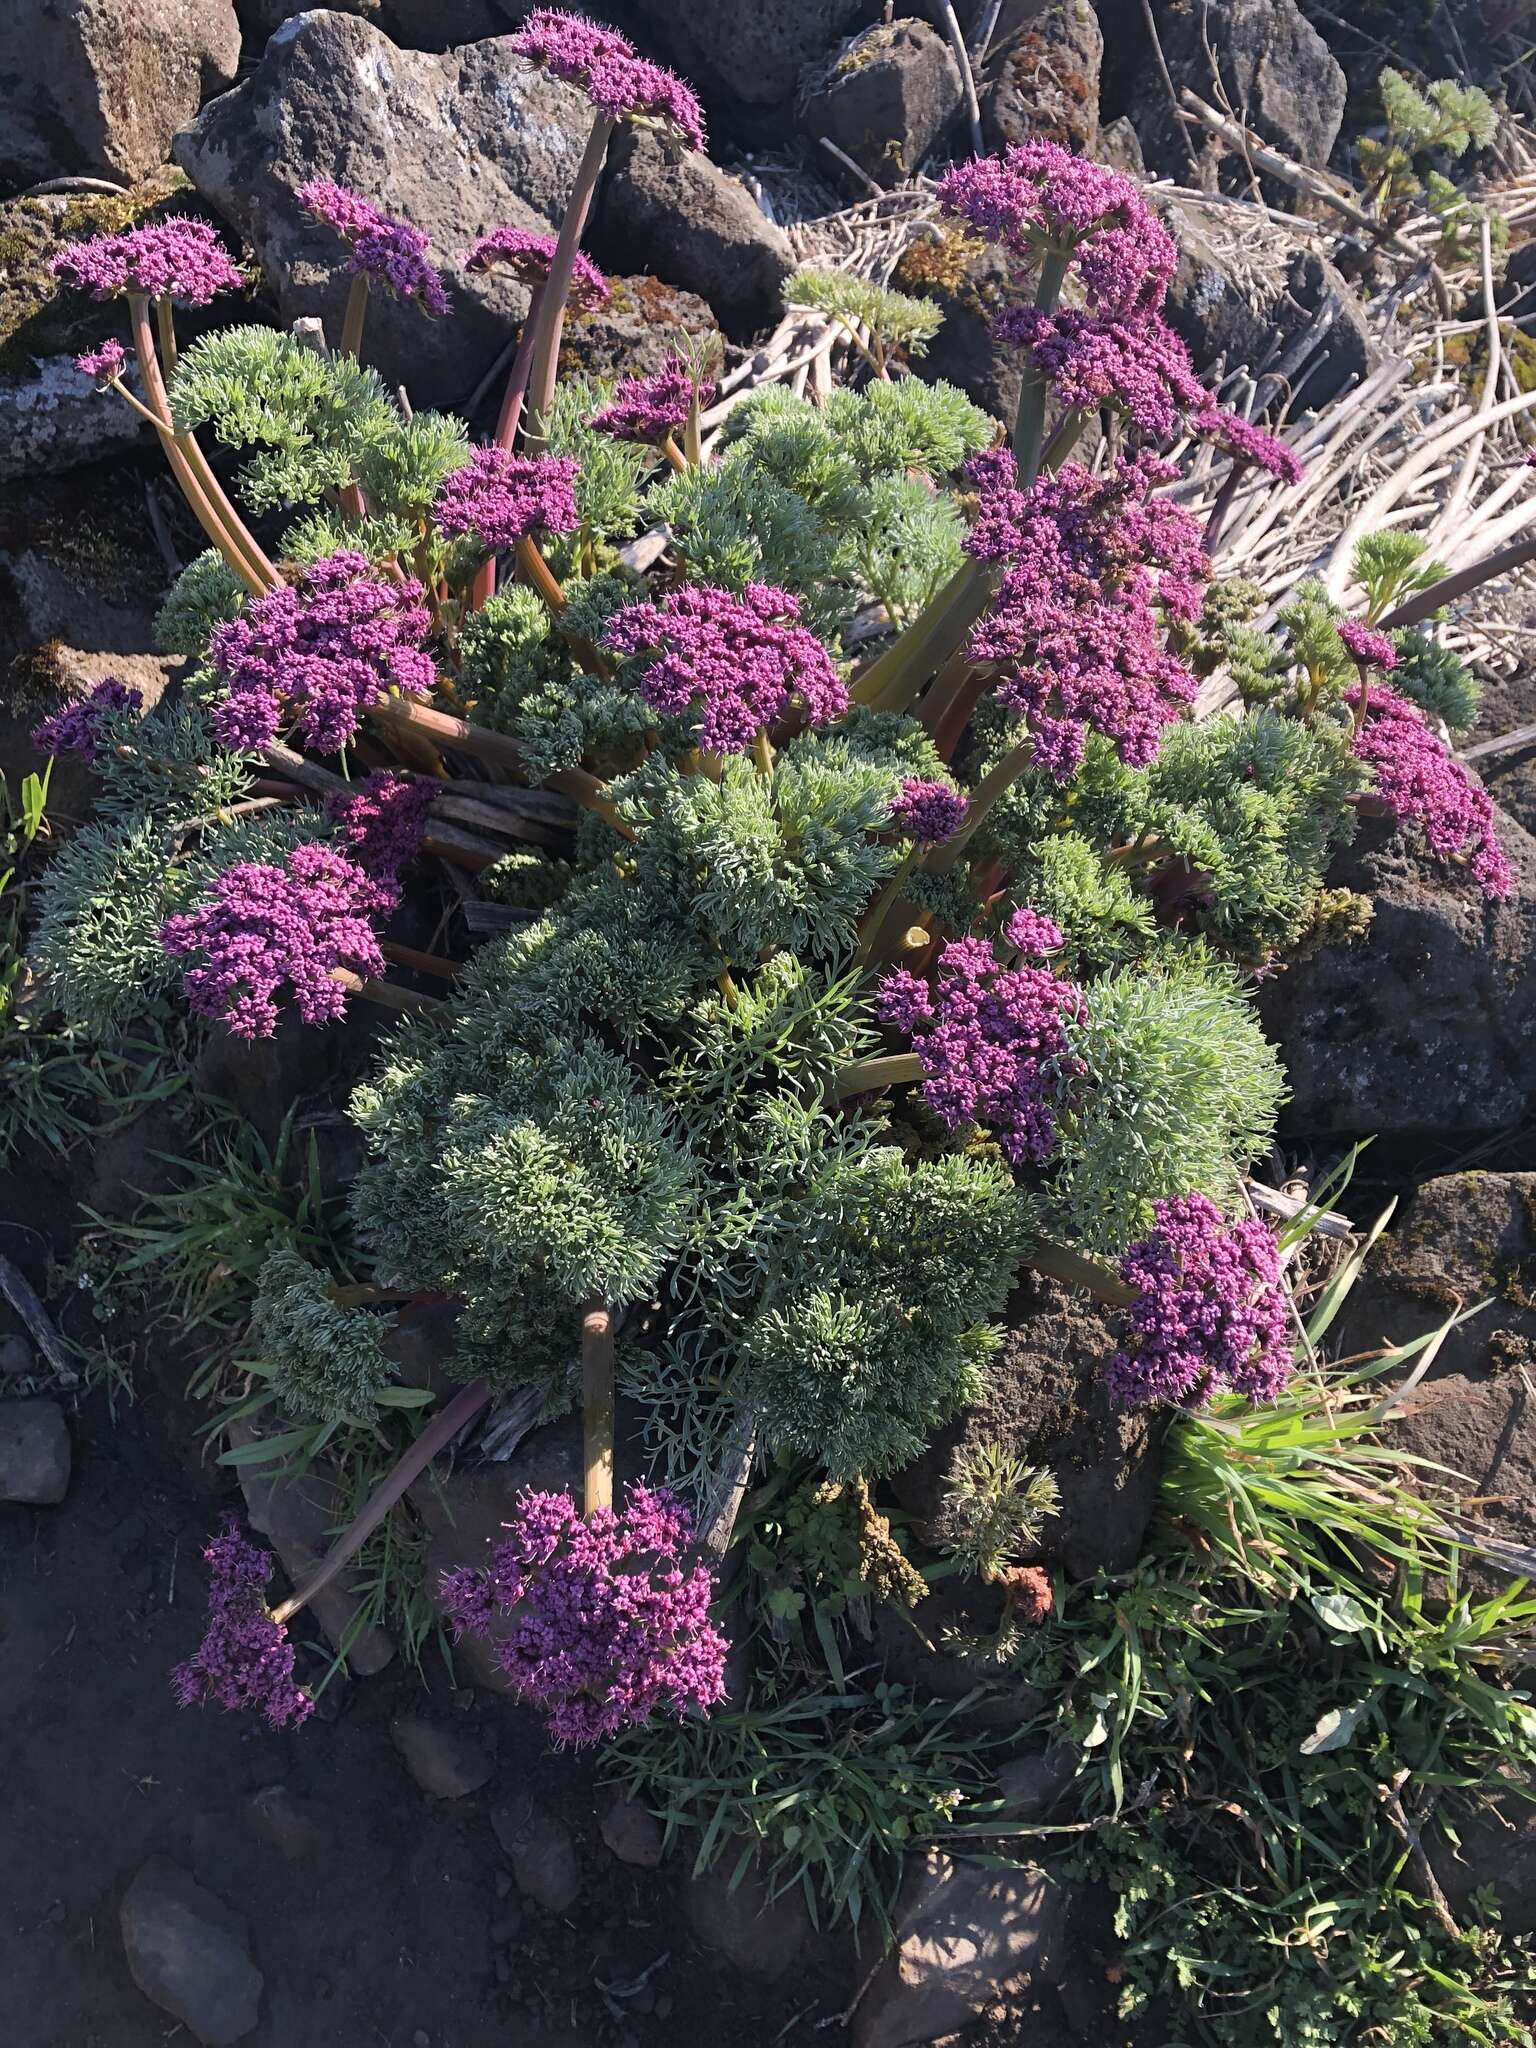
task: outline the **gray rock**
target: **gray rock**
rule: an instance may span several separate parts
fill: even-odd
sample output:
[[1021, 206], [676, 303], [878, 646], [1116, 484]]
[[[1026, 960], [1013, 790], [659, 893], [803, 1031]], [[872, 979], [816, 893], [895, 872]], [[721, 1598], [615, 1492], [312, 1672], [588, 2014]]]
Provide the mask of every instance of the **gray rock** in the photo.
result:
[[434, 1798], [460, 1799], [482, 1787], [492, 1775], [493, 1764], [480, 1746], [462, 1732], [415, 1715], [397, 1714], [391, 1722], [391, 1735], [417, 1785]]
[[239, 2041], [256, 2027], [264, 1978], [250, 1958], [247, 1922], [168, 1858], [153, 1857], [139, 1869], [121, 1903], [120, 1924], [130, 1973], [140, 1992], [187, 2027], [197, 2040], [214, 2048]]
[[[1347, 88], [1345, 76], [1323, 39], [1294, 0], [1225, 0], [1221, 6], [1204, 5], [1202, 0], [1175, 0], [1158, 8], [1158, 32], [1176, 92], [1187, 86], [1208, 103], [1237, 107], [1257, 134], [1303, 165], [1325, 166], [1342, 125]], [[1175, 131], [1165, 86], [1153, 63], [1145, 64], [1131, 110], [1149, 165], [1157, 174], [1189, 179], [1187, 152]], [[1222, 91], [1218, 92], [1211, 73], [1213, 59], [1220, 75]], [[1202, 147], [1199, 131], [1191, 131], [1197, 151]]]
[[475, 387], [527, 307], [527, 293], [496, 268], [471, 276], [463, 268], [474, 239], [499, 222], [546, 230], [558, 222], [589, 129], [591, 113], [582, 94], [515, 56], [505, 36], [441, 53], [401, 50], [376, 28], [354, 17], [321, 10], [296, 15], [271, 38], [257, 68], [237, 89], [213, 101], [175, 140], [175, 157], [211, 204], [250, 240], [285, 321], [319, 314], [337, 333], [348, 289], [341, 244], [330, 230], [302, 215], [293, 194], [312, 175], [336, 179], [425, 232], [434, 259], [448, 278], [453, 316], [437, 321], [381, 290], [371, 297], [363, 354], [392, 384], [405, 382], [416, 404], [452, 405]]
[[961, 105], [963, 93], [959, 68], [946, 38], [922, 20], [902, 19], [869, 27], [822, 70], [803, 107], [802, 124], [811, 137], [827, 137], [878, 183], [893, 187], [916, 171], [948, 128]]
[[1245, 365], [1257, 371], [1279, 361], [1305, 332], [1312, 351], [1305, 363], [1287, 377], [1286, 387], [1307, 410], [1316, 409], [1375, 369], [1384, 360], [1355, 290], [1331, 262], [1311, 251], [1298, 251], [1287, 266], [1282, 289], [1271, 292], [1239, 280], [1202, 231], [1197, 214], [1175, 206], [1169, 221], [1180, 247], [1180, 262], [1165, 303], [1165, 317], [1189, 348], [1198, 368]]
[[1060, 1485], [1062, 1512], [1045, 1525], [1035, 1555], [1060, 1561], [1073, 1578], [1128, 1568], [1138, 1554], [1156, 1499], [1162, 1429], [1148, 1414], [1117, 1411], [1103, 1393], [1103, 1371], [1118, 1343], [1109, 1317], [1056, 1282], [1034, 1279], [1018, 1289], [1005, 1312], [1003, 1345], [989, 1371], [986, 1400], [950, 1422], [918, 1460], [894, 1477], [893, 1487], [907, 1509], [929, 1521], [938, 1513], [957, 1451], [976, 1443], [998, 1443], [1030, 1465], [1052, 1469]]
[[957, 1865], [935, 1850], [912, 1859], [897, 1922], [899, 1939], [862, 1995], [851, 2029], [854, 2048], [912, 2048], [967, 2029], [989, 2006], [1014, 2003], [1054, 1981], [1062, 1972], [1072, 1895], [1060, 1878], [1043, 1868], [995, 1873], [973, 1865]]
[[57, 0], [8, 0], [0, 56], [0, 183], [18, 188], [66, 174], [87, 174], [131, 182], [163, 164], [171, 137], [207, 97], [232, 81], [240, 56], [240, 32], [232, 0], [91, 0], [91, 5], [60, 5]]
[[0, 1338], [0, 1376], [29, 1374], [37, 1368], [37, 1356], [31, 1344], [24, 1337], [13, 1333]]
[[634, 0], [634, 10], [641, 22], [664, 40], [675, 60], [702, 84], [719, 83], [748, 109], [759, 110], [784, 104], [792, 97], [801, 68], [820, 59], [863, 11], [863, 0], [709, 0], [709, 4], [679, 7], [676, 0]]
[[773, 1895], [767, 1872], [758, 1864], [749, 1864], [736, 1884], [730, 1883], [738, 1860], [735, 1848], [727, 1845], [712, 1868], [690, 1881], [683, 1898], [688, 1922], [699, 1941], [746, 1974], [767, 1980], [778, 1980], [802, 1954], [814, 1931], [802, 1896], [797, 1887]]
[[998, 1792], [1006, 1817], [1016, 1821], [1042, 1820], [1057, 1806], [1076, 1776], [1082, 1753], [1071, 1744], [1059, 1744], [1037, 1753], [1017, 1757], [1000, 1766], [996, 1774]]
[[744, 337], [776, 315], [783, 283], [796, 265], [785, 234], [766, 218], [744, 186], [701, 153], [670, 151], [656, 136], [626, 128], [613, 140], [594, 225], [594, 249], [609, 268], [630, 272], [640, 263], [664, 282], [705, 298], [732, 336]]
[[524, 1799], [497, 1807], [491, 1818], [497, 1841], [510, 1860], [517, 1885], [524, 1895], [553, 1914], [564, 1914], [575, 1904], [583, 1884], [575, 1845], [568, 1828], [556, 1816], [536, 1806], [531, 1800]]
[[1328, 946], [1260, 990], [1260, 1014], [1280, 1053], [1293, 1091], [1282, 1128], [1331, 1142], [1378, 1133], [1385, 1139], [1440, 1140], [1461, 1153], [1481, 1135], [1507, 1130], [1529, 1116], [1536, 1081], [1536, 842], [1512, 821], [1500, 819], [1500, 840], [1515, 870], [1515, 893], [1504, 902], [1487, 902], [1469, 874], [1421, 855], [1408, 835], [1373, 823], [1331, 869], [1329, 881], [1372, 896], [1376, 912], [1364, 936], [1352, 944]]
[[[239, 1475], [251, 1526], [269, 1540], [295, 1585], [307, 1578], [324, 1556], [345, 1513], [335, 1482], [318, 1469], [296, 1477], [284, 1475], [280, 1462], [241, 1465]], [[395, 1648], [387, 1632], [373, 1623], [357, 1628], [357, 1598], [342, 1572], [309, 1603], [308, 1611], [338, 1651], [345, 1641], [347, 1666], [357, 1676], [373, 1675], [390, 1663]], [[251, 1444], [261, 1434], [246, 1420], [231, 1426], [231, 1446]]]
[[983, 133], [988, 149], [997, 151], [1034, 136], [1054, 140], [1079, 153], [1095, 154], [1099, 135], [1099, 91], [1104, 49], [1104, 36], [1089, 0], [1031, 0], [1031, 4], [1008, 10], [1014, 17], [1011, 27], [993, 41], [993, 54], [986, 67], [982, 98]]
[[1467, 1172], [1437, 1177], [1417, 1188], [1389, 1231], [1378, 1240], [1338, 1319], [1335, 1334], [1341, 1357], [1410, 1338], [1440, 1323], [1451, 1310], [1491, 1298], [1490, 1307], [1448, 1332], [1427, 1372], [1430, 1378], [1453, 1374], [1485, 1379], [1512, 1362], [1523, 1348], [1536, 1365], [1536, 1173]]
[[56, 1401], [40, 1396], [0, 1401], [0, 1501], [32, 1505], [52, 1505], [64, 1500], [72, 1468], [69, 1433], [62, 1408]]
[[925, 354], [913, 363], [914, 373], [928, 380], [951, 382], [994, 418], [1011, 425], [1017, 413], [1021, 379], [1021, 351], [997, 343], [992, 331], [998, 312], [1018, 299], [1002, 255], [990, 246], [977, 250], [974, 243], [951, 229], [935, 239], [919, 238], [908, 247], [892, 280], [899, 289], [934, 299], [943, 312], [943, 324]]
[[661, 1824], [648, 1809], [621, 1793], [615, 1792], [605, 1805], [600, 1815], [600, 1830], [604, 1843], [618, 1860], [638, 1868], [656, 1869], [663, 1860], [663, 1830]]
[[296, 1795], [282, 1782], [259, 1788], [244, 1800], [237, 1811], [255, 1839], [278, 1852], [285, 1860], [297, 1862], [323, 1855], [329, 1847], [330, 1831], [314, 1804]]
[[721, 331], [712, 309], [703, 297], [662, 282], [656, 275], [609, 275], [610, 295], [606, 304], [593, 310], [568, 313], [561, 350], [561, 374], [585, 374], [602, 379], [654, 374], [685, 341], [721, 338]]
[[[77, 371], [70, 355], [36, 357], [24, 372], [0, 375], [0, 484], [24, 477], [58, 472], [132, 448], [148, 439], [150, 429], [119, 399], [103, 396]], [[135, 372], [126, 381], [142, 397]]]

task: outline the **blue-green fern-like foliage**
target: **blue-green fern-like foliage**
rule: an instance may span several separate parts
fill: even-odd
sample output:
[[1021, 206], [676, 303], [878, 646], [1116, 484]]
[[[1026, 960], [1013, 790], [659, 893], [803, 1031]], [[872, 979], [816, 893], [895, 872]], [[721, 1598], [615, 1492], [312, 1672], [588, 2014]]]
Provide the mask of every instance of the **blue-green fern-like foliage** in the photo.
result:
[[330, 1277], [293, 1249], [275, 1250], [261, 1270], [248, 1338], [251, 1354], [247, 1367], [266, 1380], [290, 1416], [326, 1423], [367, 1421], [396, 1372], [383, 1346], [387, 1325], [375, 1313], [338, 1304]]

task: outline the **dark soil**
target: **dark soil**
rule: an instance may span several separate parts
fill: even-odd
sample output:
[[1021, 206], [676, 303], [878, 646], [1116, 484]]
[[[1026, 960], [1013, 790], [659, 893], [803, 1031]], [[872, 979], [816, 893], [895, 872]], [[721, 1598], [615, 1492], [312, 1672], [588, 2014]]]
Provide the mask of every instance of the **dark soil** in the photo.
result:
[[[623, 2048], [720, 2039], [723, 2015], [742, 2048], [809, 2038], [814, 2022], [848, 2005], [858, 1970], [850, 1943], [825, 1941], [766, 1987], [698, 1945], [687, 1930], [687, 1859], [676, 1853], [660, 1873], [624, 1866], [601, 1843], [591, 1763], [550, 1753], [539, 1721], [499, 1699], [454, 1687], [435, 1669], [430, 1696], [400, 1662], [372, 1680], [332, 1684], [306, 1728], [278, 1736], [253, 1719], [176, 1708], [167, 1675], [201, 1636], [205, 1587], [200, 1548], [235, 1495], [227, 1472], [197, 1462], [200, 1418], [180, 1393], [186, 1367], [150, 1332], [133, 1367], [135, 1398], [113, 1415], [104, 1391], [89, 1395], [71, 1419], [75, 1472], [62, 1507], [0, 1507], [0, 1726], [7, 1734], [0, 1831], [10, 1848], [0, 1869], [0, 1967], [6, 2048], [148, 2048], [185, 2035], [132, 1985], [118, 1932], [118, 1903], [139, 1865], [156, 1853], [181, 1863], [250, 1923], [252, 1953], [267, 1982], [250, 2048]], [[491, 1825], [498, 1804], [531, 1798], [571, 1831], [584, 1885], [570, 1913], [556, 1917], [519, 1895]], [[388, 1731], [392, 1713], [426, 1710], [470, 1734], [496, 1761], [489, 1784], [460, 1801], [430, 1799], [410, 1777]], [[0, 1247], [41, 1280], [39, 1220], [72, 1229], [69, 1194], [43, 1171], [0, 1176]]]

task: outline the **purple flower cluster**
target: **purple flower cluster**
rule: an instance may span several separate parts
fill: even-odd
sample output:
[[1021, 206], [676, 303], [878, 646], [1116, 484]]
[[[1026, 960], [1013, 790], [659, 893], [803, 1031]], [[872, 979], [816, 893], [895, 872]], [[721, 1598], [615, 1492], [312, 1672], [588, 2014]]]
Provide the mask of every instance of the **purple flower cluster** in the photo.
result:
[[117, 712], [142, 709], [142, 692], [109, 675], [96, 684], [87, 696], [39, 723], [31, 732], [31, 742], [39, 751], [54, 755], [67, 752], [77, 754], [88, 763], [94, 763], [106, 723]]
[[1191, 424], [1201, 437], [1212, 441], [1238, 463], [1259, 468], [1288, 484], [1299, 483], [1304, 473], [1303, 466], [1290, 448], [1275, 435], [1238, 415], [1207, 401]]
[[1144, 766], [1156, 756], [1161, 732], [1196, 694], [1197, 678], [1168, 648], [1158, 609], [1186, 619], [1198, 616], [1209, 568], [1195, 520], [1151, 490], [1174, 472], [1150, 453], [1119, 461], [1105, 477], [1095, 477], [1075, 462], [1040, 476], [1026, 493], [1017, 488], [1012, 457], [994, 449], [970, 465], [966, 478], [979, 493], [967, 547], [978, 561], [1006, 564], [995, 606], [971, 634], [969, 656], [996, 669], [998, 701], [1030, 723], [1036, 764], [1063, 782], [1076, 772], [1090, 728], [1109, 738], [1127, 765]]
[[1214, 441], [1236, 459], [1294, 483], [1302, 475], [1298, 461], [1276, 437], [1217, 406], [1196, 375], [1187, 348], [1161, 315], [1177, 262], [1177, 246], [1133, 183], [1048, 141], [1032, 141], [1011, 147], [1002, 159], [980, 158], [954, 167], [939, 181], [938, 198], [950, 213], [1005, 250], [1020, 268], [1013, 281], [1022, 288], [1024, 271], [1048, 251], [1069, 256], [1088, 303], [1080, 307], [1017, 306], [1003, 310], [994, 325], [998, 340], [1026, 348], [1036, 369], [1064, 409], [1086, 411], [1113, 404], [1141, 434], [1164, 440], [1182, 427]]
[[739, 594], [707, 585], [687, 585], [656, 602], [626, 605], [609, 619], [603, 645], [624, 656], [655, 653], [658, 658], [638, 677], [639, 694], [657, 712], [678, 717], [697, 716], [696, 743], [713, 754], [742, 752], [798, 698], [812, 727], [841, 718], [850, 704], [847, 688], [821, 641], [799, 622], [800, 606], [793, 594], [771, 586], [750, 584]]
[[618, 439], [659, 444], [666, 435], [680, 431], [686, 423], [696, 398], [702, 408], [713, 396], [713, 384], [699, 385], [691, 367], [681, 358], [673, 354], [657, 372], [618, 383], [607, 406], [594, 415], [591, 426]]
[[964, 821], [968, 808], [967, 799], [949, 784], [937, 780], [912, 777], [905, 780], [891, 808], [891, 822], [904, 834], [921, 846], [935, 845], [953, 836]]
[[126, 353], [122, 345], [114, 339], [108, 338], [95, 349], [85, 351], [74, 358], [74, 366], [79, 373], [92, 379], [98, 389], [105, 390], [121, 375], [126, 363]]
[[1045, 313], [1031, 305], [1005, 309], [993, 324], [997, 338], [1006, 344], [1025, 346], [1058, 402], [1066, 409], [1089, 410], [1113, 403], [1140, 432], [1156, 440], [1173, 436], [1185, 411], [1203, 412], [1209, 402], [1183, 343], [1158, 315], [1143, 310], [1132, 319], [1077, 308]]
[[667, 128], [693, 150], [704, 150], [706, 138], [703, 114], [697, 98], [677, 75], [639, 57], [627, 37], [584, 18], [557, 10], [538, 10], [510, 41], [517, 53], [551, 71], [554, 75], [581, 88], [596, 112], [614, 121], [638, 120]]
[[644, 1722], [655, 1711], [706, 1710], [723, 1699], [726, 1639], [709, 1621], [712, 1581], [704, 1566], [682, 1567], [693, 1533], [692, 1516], [669, 1492], [630, 1486], [622, 1513], [602, 1509], [585, 1520], [565, 1493], [531, 1492], [521, 1497], [505, 1540], [494, 1548], [488, 1569], [464, 1567], [442, 1575], [442, 1601], [454, 1631], [489, 1637], [500, 1666], [519, 1696], [545, 1711], [553, 1740], [578, 1746], [597, 1742]]
[[[476, 240], [465, 264], [473, 272], [503, 265], [521, 282], [535, 289], [547, 282], [556, 247], [556, 237], [502, 224]], [[610, 295], [609, 282], [585, 254], [577, 250], [568, 295], [568, 306], [579, 311], [594, 311], [606, 304]]]
[[1254, 1219], [1230, 1225], [1213, 1201], [1197, 1193], [1154, 1203], [1155, 1225], [1148, 1237], [1131, 1245], [1120, 1261], [1120, 1275], [1138, 1294], [1127, 1312], [1126, 1343], [1105, 1369], [1109, 1398], [1124, 1406], [1202, 1403], [1216, 1390], [1228, 1388], [1253, 1400], [1275, 1399], [1292, 1375], [1289, 1324], [1278, 1242], [1270, 1228]]
[[193, 307], [206, 306], [221, 290], [242, 288], [245, 280], [209, 224], [178, 215], [167, 220], [70, 244], [51, 259], [53, 274], [101, 299], [125, 293], [174, 298]]
[[170, 917], [162, 927], [161, 945], [172, 958], [201, 954], [202, 963], [185, 971], [184, 988], [192, 1012], [224, 1023], [236, 1036], [248, 1039], [270, 1037], [278, 1024], [276, 993], [285, 981], [290, 984], [299, 1016], [312, 1026], [334, 1021], [344, 1013], [346, 991], [332, 975], [339, 968], [367, 978], [384, 974], [384, 961], [368, 915], [392, 908], [398, 899], [397, 887], [322, 844], [308, 842], [291, 851], [284, 866], [242, 862], [217, 877], [211, 895], [192, 910]]
[[[1374, 770], [1374, 791], [1395, 821], [1416, 824], [1433, 854], [1445, 859], [1470, 856], [1471, 871], [1487, 897], [1499, 900], [1512, 894], [1515, 874], [1497, 838], [1496, 811], [1488, 793], [1454, 757], [1417, 706], [1389, 687], [1377, 685], [1369, 691], [1366, 717], [1353, 742], [1353, 752]], [[1345, 693], [1347, 702], [1358, 708], [1362, 688], [1357, 683]]]
[[938, 182], [939, 203], [988, 241], [997, 243], [1023, 266], [1047, 250], [1070, 254], [1094, 305], [1122, 319], [1160, 307], [1178, 262], [1177, 246], [1130, 179], [1079, 157], [1051, 141], [1034, 140], [1009, 147], [1004, 156], [977, 158], [952, 168]]
[[1398, 654], [1394, 643], [1388, 634], [1359, 621], [1346, 620], [1338, 623], [1336, 631], [1347, 652], [1360, 668], [1375, 667], [1389, 673], [1398, 666]]
[[215, 1703], [229, 1710], [260, 1709], [274, 1730], [301, 1724], [313, 1710], [312, 1698], [293, 1682], [294, 1652], [283, 1626], [271, 1618], [263, 1593], [274, 1568], [271, 1555], [245, 1540], [232, 1520], [203, 1550], [210, 1569], [209, 1627], [195, 1655], [173, 1669], [172, 1685], [180, 1706]]
[[233, 748], [259, 748], [276, 737], [287, 705], [305, 742], [324, 752], [337, 752], [355, 736], [363, 712], [391, 687], [416, 696], [430, 693], [435, 683], [434, 663], [422, 644], [431, 623], [420, 585], [409, 579], [397, 584], [375, 573], [362, 553], [342, 549], [307, 568], [300, 583], [283, 585], [246, 605], [238, 617], [215, 628], [210, 640], [210, 662], [227, 693], [210, 715], [219, 742]]
[[[1070, 1051], [1066, 1026], [1084, 1013], [1083, 997], [1075, 986], [1040, 967], [1002, 968], [990, 944], [970, 937], [944, 945], [939, 955], [936, 988], [900, 968], [887, 975], [876, 994], [877, 1012], [885, 1022], [909, 1033], [923, 1068], [923, 1096], [950, 1129], [978, 1123], [990, 1129], [1006, 1157], [1016, 1166], [1045, 1161], [1055, 1148], [1057, 1116], [1085, 1067]], [[1047, 920], [1039, 918], [1032, 939], [1061, 936]]]
[[572, 531], [580, 523], [574, 489], [578, 464], [571, 458], [513, 455], [494, 445], [476, 447], [467, 463], [450, 474], [441, 485], [433, 509], [437, 526], [447, 535], [474, 535], [485, 554], [509, 551], [535, 531], [560, 533]]
[[1004, 934], [1008, 942], [1023, 955], [1042, 959], [1062, 948], [1064, 941], [1062, 931], [1054, 920], [1028, 906], [1021, 906], [1011, 913], [1004, 927]]
[[328, 799], [325, 812], [339, 826], [338, 841], [347, 848], [347, 858], [375, 879], [393, 882], [421, 847], [436, 786], [429, 780], [414, 778], [395, 770], [380, 770], [369, 775], [355, 791]]
[[304, 210], [334, 229], [350, 246], [348, 269], [376, 280], [401, 297], [417, 299], [425, 311], [438, 317], [449, 312], [449, 297], [440, 275], [430, 261], [426, 236], [408, 223], [391, 218], [361, 196], [331, 181], [315, 179], [300, 185], [295, 196]]

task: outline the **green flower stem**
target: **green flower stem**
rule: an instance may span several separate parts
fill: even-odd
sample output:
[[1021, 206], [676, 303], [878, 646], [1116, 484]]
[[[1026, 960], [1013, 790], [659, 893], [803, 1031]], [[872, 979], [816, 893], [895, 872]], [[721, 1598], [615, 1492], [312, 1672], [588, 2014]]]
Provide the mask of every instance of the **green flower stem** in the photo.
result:
[[491, 1389], [486, 1380], [478, 1380], [463, 1389], [430, 1421], [333, 1545], [310, 1578], [286, 1601], [272, 1611], [272, 1619], [282, 1625], [310, 1603], [346, 1566], [430, 1462], [491, 1401]]
[[1030, 735], [1017, 744], [988, 771], [972, 795], [966, 818], [957, 832], [928, 855], [926, 863], [929, 872], [937, 875], [952, 872], [965, 855], [973, 837], [999, 799], [1033, 760], [1034, 740]]
[[128, 302], [136, 352], [148, 403], [172, 473], [205, 533], [252, 595], [262, 595], [280, 579], [216, 480], [193, 436], [176, 432], [151, 324], [148, 297], [132, 293]]
[[[1020, 487], [1027, 489], [1039, 473], [1044, 430], [1047, 385], [1044, 379], [1032, 365], [1024, 373], [1013, 439]], [[1070, 259], [1070, 252], [1050, 248], [1043, 254], [1035, 301], [1037, 310], [1048, 313], [1056, 306]]]
[[854, 966], [861, 966], [870, 958], [887, 919], [895, 907], [917, 861], [917, 848], [912, 847], [875, 897], [862, 922], [859, 939], [853, 957]]
[[370, 291], [370, 280], [367, 273], [359, 271], [353, 274], [345, 311], [338, 353], [356, 360], [360, 357], [361, 344]]
[[544, 430], [557, 380], [559, 350], [576, 254], [616, 122], [601, 114], [595, 120], [573, 183], [547, 279], [540, 296], [535, 332], [525, 447], [531, 455], [542, 451], [545, 439]]
[[1042, 451], [1040, 469], [1054, 471], [1065, 461], [1081, 437], [1086, 427], [1089, 415], [1081, 409], [1067, 411], [1058, 423]]
[[926, 685], [960, 645], [993, 596], [997, 580], [995, 571], [968, 558], [898, 639], [880, 655], [856, 681], [851, 692], [855, 702], [883, 711], [907, 711]]
[[875, 1056], [852, 1062], [839, 1069], [832, 1082], [831, 1095], [837, 1100], [890, 1087], [907, 1084], [920, 1080], [923, 1075], [921, 1060], [916, 1053]]
[[406, 1013], [429, 1014], [441, 1008], [443, 999], [409, 990], [398, 984], [382, 980], [361, 977], [347, 969], [335, 968], [330, 971], [330, 977], [350, 993], [382, 1007]]
[[611, 1312], [607, 1305], [596, 1301], [583, 1311], [581, 1336], [584, 1481], [583, 1511], [587, 1518], [612, 1507], [614, 1472], [614, 1390], [615, 1342]]
[[1032, 1242], [1022, 1264], [1035, 1271], [1081, 1289], [1110, 1305], [1126, 1307], [1136, 1299], [1136, 1290], [1127, 1284], [1112, 1265], [1052, 1240], [1040, 1239]]

